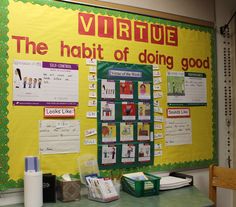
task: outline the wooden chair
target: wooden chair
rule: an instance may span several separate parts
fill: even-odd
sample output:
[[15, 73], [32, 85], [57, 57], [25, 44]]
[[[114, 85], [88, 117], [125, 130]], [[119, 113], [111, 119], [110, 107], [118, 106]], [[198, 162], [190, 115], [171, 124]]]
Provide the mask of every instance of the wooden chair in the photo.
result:
[[216, 199], [217, 191], [217, 187], [225, 188], [229, 189], [236, 190], [236, 169], [231, 168], [221, 167], [213, 165], [212, 164], [209, 168], [209, 197], [214, 203], [216, 207]]

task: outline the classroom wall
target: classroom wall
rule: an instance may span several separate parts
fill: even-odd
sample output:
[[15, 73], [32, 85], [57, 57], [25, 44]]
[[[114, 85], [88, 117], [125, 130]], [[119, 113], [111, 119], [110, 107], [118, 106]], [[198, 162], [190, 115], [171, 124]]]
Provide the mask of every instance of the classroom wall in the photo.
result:
[[214, 0], [187, 0], [189, 1], [183, 0], [148, 0], [143, 1], [131, 0], [128, 1], [124, 0], [99, 0], [101, 1], [127, 5], [132, 6], [148, 9], [160, 11], [168, 13], [180, 15], [190, 17], [204, 20], [211, 21], [213, 22], [215, 18], [214, 15]]
[[[187, 1], [183, 0], [178, 0], [174, 1], [170, 0], [152, 0], [140, 1], [132, 0], [128, 1], [124, 0], [108, 0], [111, 2], [116, 3], [129, 5], [144, 8], [151, 9], [155, 9], [159, 11], [176, 14], [209, 21], [215, 21], [215, 5], [216, 7], [216, 23], [218, 27], [225, 23], [229, 18], [232, 11], [232, 6], [235, 0], [229, 0], [225, 1], [217, 0], [214, 3], [214, 0], [198, 0], [200, 1], [190, 0]], [[226, 158], [224, 134], [224, 120], [222, 112], [223, 107], [223, 81], [222, 77], [223, 71], [219, 69], [222, 68], [223, 62], [223, 57], [221, 48], [222, 40], [218, 33], [217, 36], [217, 44], [218, 68], [218, 86], [219, 110], [218, 114], [220, 118], [219, 119], [219, 161], [221, 165], [226, 165]], [[185, 171], [194, 176], [194, 183], [204, 194], [208, 195], [208, 169], [198, 169], [200, 170]], [[0, 195], [0, 206], [2, 206], [13, 203], [22, 202], [23, 200], [22, 193], [16, 193], [12, 194]], [[232, 207], [232, 193], [227, 191], [223, 191], [219, 194], [219, 198], [218, 207]]]
[[[219, 164], [222, 166], [227, 166], [227, 150], [226, 135], [226, 131], [224, 111], [224, 87], [223, 60], [223, 38], [220, 34], [219, 32], [219, 28], [227, 23], [235, 10], [236, 10], [236, 1], [234, 0], [220, 1], [222, 0], [217, 0], [215, 1], [216, 11], [216, 26], [218, 31], [217, 32], [217, 57], [218, 79], [218, 105], [219, 111], [218, 109], [219, 133], [219, 144], [218, 142], [219, 150]], [[218, 206], [230, 206], [228, 207], [234, 206], [233, 203], [233, 191], [229, 190], [219, 190], [218, 195]], [[232, 149], [235, 144], [232, 139], [231, 141]], [[233, 59], [232, 57], [232, 62], [235, 62], [235, 55]], [[233, 156], [233, 152], [232, 151], [231, 156]], [[235, 33], [234, 31], [234, 35], [235, 37]], [[232, 133], [234, 133], [233, 130]], [[236, 147], [234, 150], [235, 151]]]

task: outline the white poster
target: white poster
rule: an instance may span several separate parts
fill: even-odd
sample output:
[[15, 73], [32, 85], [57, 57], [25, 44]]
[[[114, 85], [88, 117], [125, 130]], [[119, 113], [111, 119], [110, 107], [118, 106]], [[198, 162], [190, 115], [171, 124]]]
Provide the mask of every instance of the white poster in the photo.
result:
[[131, 144], [123, 144], [122, 147], [122, 160], [120, 160], [124, 163], [130, 163], [135, 162], [135, 145]]
[[166, 121], [166, 125], [165, 127], [166, 131], [165, 138], [166, 142], [166, 146], [179, 145], [188, 144], [192, 144], [192, 128], [191, 119], [189, 118], [167, 118]]
[[116, 162], [116, 146], [114, 145], [103, 145], [102, 148], [102, 164], [115, 164]]
[[52, 62], [37, 61], [23, 60], [15, 60], [13, 66], [13, 104], [16, 105], [44, 106], [52, 105], [55, 106], [65, 105], [76, 106], [78, 105], [78, 71], [79, 69], [77, 64], [58, 63]]
[[116, 120], [115, 119], [115, 104], [116, 103], [112, 102], [101, 101], [101, 120], [112, 121]]
[[172, 106], [173, 105], [206, 105], [207, 103], [207, 94], [206, 75], [203, 73], [181, 72], [167, 72], [167, 82], [168, 94], [167, 99], [168, 105]]
[[39, 140], [40, 152], [43, 154], [50, 154], [71, 153], [76, 153], [80, 152], [80, 121], [76, 120], [42, 120], [41, 122], [40, 120], [39, 133]]
[[148, 143], [141, 143], [139, 144], [138, 153], [138, 161], [141, 162], [147, 162], [151, 160], [151, 151], [150, 144]]
[[104, 99], [115, 99], [115, 81], [111, 80], [102, 79], [101, 82], [101, 98]]

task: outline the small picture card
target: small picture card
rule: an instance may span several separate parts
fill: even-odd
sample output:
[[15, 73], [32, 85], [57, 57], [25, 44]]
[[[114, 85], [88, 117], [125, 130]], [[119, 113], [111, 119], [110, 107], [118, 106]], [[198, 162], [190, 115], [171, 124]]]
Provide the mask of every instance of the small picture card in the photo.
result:
[[162, 154], [162, 150], [157, 150], [159, 151], [154, 151], [154, 155], [155, 157], [162, 156], [163, 152]]
[[155, 91], [154, 94], [154, 98], [162, 98], [163, 94], [163, 92], [159, 91]]
[[133, 83], [132, 81], [127, 81], [121, 80], [120, 83], [120, 99], [133, 99], [133, 92], [134, 88]]
[[150, 90], [151, 92], [150, 87], [150, 83], [148, 82], [138, 82], [138, 99], [144, 100], [148, 100], [151, 99]]
[[137, 140], [140, 141], [145, 141], [150, 140], [150, 123], [148, 122], [138, 122], [137, 133], [138, 135]]
[[136, 115], [135, 104], [132, 102], [122, 102], [122, 120], [134, 120], [136, 119]]
[[162, 130], [163, 128], [162, 124], [156, 124], [155, 122], [154, 127], [154, 129], [157, 130]]
[[160, 107], [154, 107], [154, 112], [156, 113], [163, 114], [163, 109]]
[[135, 162], [135, 145], [133, 144], [122, 144], [122, 157], [121, 162], [124, 163], [131, 163]]
[[101, 98], [104, 99], [115, 99], [115, 81], [113, 80], [102, 79], [101, 82]]
[[150, 120], [151, 118], [151, 110], [150, 106], [151, 107], [149, 102], [139, 102], [138, 105], [138, 119], [141, 120]]
[[154, 84], [158, 84], [162, 83], [162, 78], [160, 77], [156, 78], [154, 78], [153, 81]]
[[96, 75], [97, 74], [91, 74], [93, 75], [88, 75], [88, 81], [93, 82], [95, 82], [97, 80]]
[[89, 94], [89, 98], [96, 98], [97, 97], [97, 93], [93, 91], [90, 91]]
[[161, 133], [155, 133], [154, 135], [154, 139], [159, 139], [163, 138], [163, 134]]
[[157, 122], [162, 122], [160, 123], [164, 122], [164, 117], [162, 116], [154, 116], [154, 121]]
[[97, 60], [95, 59], [91, 59], [87, 58], [86, 61], [86, 65], [91, 65], [96, 66], [97, 64]]
[[162, 149], [162, 144], [161, 143], [157, 143], [154, 145], [154, 149], [157, 150]]
[[115, 164], [116, 162], [116, 160], [117, 150], [115, 145], [103, 145], [102, 148], [102, 164], [106, 165], [107, 164]]
[[97, 134], [97, 130], [94, 128], [90, 129], [89, 129], [85, 131], [85, 137], [87, 137], [92, 136]]
[[89, 68], [89, 72], [92, 73], [96, 73], [97, 71], [97, 67], [95, 66], [90, 66]]
[[97, 86], [96, 88], [96, 83], [90, 83], [89, 85], [89, 89], [92, 90], [96, 90]]
[[90, 107], [97, 106], [97, 100], [89, 100], [88, 103], [89, 108]]
[[95, 111], [90, 111], [86, 113], [86, 117], [89, 118], [97, 118], [97, 112]]
[[161, 72], [159, 71], [153, 71], [153, 76], [156, 77], [160, 77], [161, 76]]
[[125, 122], [121, 122], [120, 125], [120, 140], [121, 142], [126, 141], [133, 141], [134, 139], [134, 128], [133, 123]]
[[115, 119], [115, 103], [113, 102], [101, 101], [101, 108], [100, 112], [101, 116], [101, 120], [114, 121]]
[[154, 105], [155, 107], [159, 107], [160, 106], [160, 102], [158, 100], [154, 100]]
[[97, 144], [97, 140], [96, 139], [92, 139], [88, 138], [90, 139], [85, 139], [84, 141], [84, 145], [96, 145]]
[[161, 91], [161, 85], [157, 84], [159, 85], [153, 85], [153, 90], [156, 91]]
[[152, 67], [153, 65], [153, 70], [159, 70], [160, 68], [158, 64], [153, 64]]
[[109, 143], [116, 142], [116, 127], [115, 123], [102, 123], [102, 142], [105, 143]]
[[151, 157], [151, 148], [149, 143], [140, 143], [138, 146], [138, 161], [141, 162], [146, 162], [150, 161]]

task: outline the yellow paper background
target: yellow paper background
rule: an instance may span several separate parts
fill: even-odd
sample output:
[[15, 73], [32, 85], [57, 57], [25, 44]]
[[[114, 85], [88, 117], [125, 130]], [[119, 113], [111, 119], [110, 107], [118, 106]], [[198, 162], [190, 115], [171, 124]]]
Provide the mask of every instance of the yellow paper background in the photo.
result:
[[[183, 71], [181, 68], [181, 59], [184, 57], [193, 57], [203, 59], [207, 57], [211, 57], [211, 37], [210, 33], [193, 30], [178, 27], [178, 47], [157, 45], [131, 41], [125, 41], [113, 39], [79, 35], [78, 32], [78, 11], [67, 9], [36, 5], [30, 3], [26, 3], [10, 1], [9, 8], [9, 31], [8, 35], [9, 39], [8, 80], [9, 85], [8, 90], [9, 94], [8, 99], [9, 103], [8, 108], [9, 112], [8, 116], [9, 122], [8, 126], [9, 130], [8, 136], [9, 138], [9, 175], [11, 179], [16, 180], [23, 177], [24, 165], [24, 157], [30, 155], [38, 155], [40, 156], [41, 162], [41, 167], [44, 173], [49, 172], [59, 175], [66, 173], [77, 173], [77, 158], [82, 155], [88, 153], [97, 155], [97, 145], [83, 145], [85, 137], [84, 133], [86, 129], [96, 128], [97, 124], [97, 119], [86, 119], [86, 111], [96, 111], [96, 107], [88, 107], [88, 96], [89, 92], [88, 83], [89, 66], [86, 66], [85, 59], [60, 57], [60, 41], [64, 41], [67, 44], [80, 46], [83, 42], [90, 47], [95, 43], [96, 45], [101, 44], [104, 49], [104, 60], [109, 61], [115, 61], [113, 55], [115, 50], [120, 49], [129, 48], [128, 63], [132, 63], [139, 64], [137, 55], [145, 49], [149, 52], [155, 53], [157, 49], [160, 54], [170, 55], [174, 57], [174, 67], [171, 71]], [[13, 75], [12, 70], [14, 60], [32, 60], [47, 61], [79, 64], [79, 105], [76, 109], [76, 119], [80, 120], [81, 128], [81, 151], [77, 154], [39, 155], [39, 128], [39, 120], [43, 120], [43, 107], [19, 106], [12, 106], [13, 91], [12, 84]], [[212, 127], [212, 68], [209, 69], [191, 69], [190, 72], [198, 72], [205, 73], [207, 78], [207, 106], [190, 108], [192, 123], [192, 145], [185, 145], [165, 147], [164, 139], [155, 141], [155, 143], [162, 143], [163, 149], [163, 156], [155, 158], [154, 164], [172, 164], [182, 162], [187, 162], [197, 160], [212, 159], [213, 148]], [[21, 53], [16, 53], [16, 41], [12, 39], [12, 35], [27, 36], [34, 42], [46, 42], [49, 48], [47, 55], [25, 54], [23, 44]], [[166, 73], [168, 70], [166, 66], [160, 65], [162, 81], [162, 91], [164, 95], [160, 102], [164, 112], [164, 117], [166, 117], [167, 99], [166, 98], [167, 91], [166, 87], [167, 83]]]

